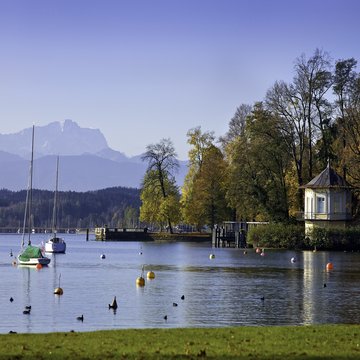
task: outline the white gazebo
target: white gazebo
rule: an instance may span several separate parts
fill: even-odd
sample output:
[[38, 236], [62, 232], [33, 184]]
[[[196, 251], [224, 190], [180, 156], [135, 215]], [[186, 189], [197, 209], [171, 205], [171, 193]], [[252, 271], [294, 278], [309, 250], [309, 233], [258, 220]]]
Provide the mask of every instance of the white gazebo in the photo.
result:
[[352, 219], [351, 202], [351, 186], [338, 174], [328, 165], [319, 175], [314, 178], [307, 184], [302, 187], [305, 189], [304, 205], [305, 234], [311, 234], [312, 229], [316, 227], [326, 228], [337, 227], [346, 227], [346, 224]]

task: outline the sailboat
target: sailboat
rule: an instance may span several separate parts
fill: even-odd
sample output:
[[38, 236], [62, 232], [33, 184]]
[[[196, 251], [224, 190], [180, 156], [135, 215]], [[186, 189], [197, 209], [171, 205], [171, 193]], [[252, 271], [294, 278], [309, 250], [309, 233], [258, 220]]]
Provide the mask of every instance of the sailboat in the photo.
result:
[[53, 215], [52, 222], [52, 226], [53, 236], [45, 242], [45, 252], [56, 253], [65, 253], [66, 249], [66, 245], [65, 241], [61, 238], [57, 236], [57, 207], [58, 185], [58, 177], [59, 161], [59, 157], [57, 157], [56, 174], [56, 180], [54, 196]]
[[[35, 127], [33, 124], [32, 135], [32, 140], [31, 157], [30, 166], [29, 183], [27, 191], [25, 211], [24, 218], [22, 239], [21, 246], [21, 250], [17, 257], [19, 265], [47, 265], [50, 263], [50, 259], [44, 256], [40, 248], [41, 247], [31, 245], [31, 239], [32, 229], [31, 225], [32, 197], [32, 189], [33, 167], [34, 140], [34, 135]], [[25, 246], [25, 239], [26, 227], [28, 230], [28, 243], [26, 248]]]

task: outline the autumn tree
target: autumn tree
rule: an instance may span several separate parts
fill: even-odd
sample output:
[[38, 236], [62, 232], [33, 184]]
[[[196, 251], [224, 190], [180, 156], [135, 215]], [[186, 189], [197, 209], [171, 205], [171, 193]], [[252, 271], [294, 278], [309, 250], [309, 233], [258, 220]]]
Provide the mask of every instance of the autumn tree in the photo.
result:
[[205, 152], [201, 168], [194, 177], [192, 196], [190, 200], [187, 204], [187, 213], [188, 219], [192, 220], [191, 223], [196, 224], [198, 228], [206, 224], [213, 228], [215, 224], [218, 224], [230, 218], [230, 212], [227, 205], [225, 188], [226, 180], [226, 163], [220, 149], [213, 145], [210, 145]]
[[147, 170], [142, 183], [141, 197], [142, 203], [140, 210], [140, 220], [158, 224], [162, 227], [166, 223], [169, 229], [170, 233], [173, 233], [173, 222], [179, 221], [180, 216], [179, 191], [175, 180], [174, 173], [179, 166], [176, 157], [176, 153], [173, 145], [170, 139], [162, 139], [159, 143], [148, 145], [145, 153], [141, 159], [148, 162]]
[[185, 222], [197, 225], [198, 229], [205, 224], [205, 220], [196, 216], [199, 213], [198, 208], [199, 204], [194, 201], [194, 182], [196, 177], [199, 173], [201, 171], [205, 155], [208, 150], [213, 144], [215, 137], [213, 132], [202, 132], [201, 127], [195, 127], [197, 128], [190, 129], [187, 134], [188, 139], [187, 142], [191, 147], [188, 154], [189, 160], [189, 168], [184, 180], [181, 199], [183, 216]]

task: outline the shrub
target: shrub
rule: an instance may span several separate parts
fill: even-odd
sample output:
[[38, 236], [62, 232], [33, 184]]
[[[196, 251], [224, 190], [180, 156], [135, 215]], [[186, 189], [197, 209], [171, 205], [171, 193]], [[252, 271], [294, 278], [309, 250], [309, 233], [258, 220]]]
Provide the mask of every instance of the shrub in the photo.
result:
[[343, 250], [352, 251], [360, 249], [360, 226], [355, 227], [343, 228], [342, 227], [329, 229], [319, 228], [314, 228], [309, 237], [308, 242], [309, 246], [314, 247], [321, 250]]
[[277, 223], [272, 223], [264, 225], [260, 225], [249, 229], [247, 236], [247, 243], [251, 244], [255, 247], [259, 246], [260, 247], [277, 248], [290, 249], [305, 248], [306, 246], [304, 238], [304, 227], [300, 225], [285, 224]]

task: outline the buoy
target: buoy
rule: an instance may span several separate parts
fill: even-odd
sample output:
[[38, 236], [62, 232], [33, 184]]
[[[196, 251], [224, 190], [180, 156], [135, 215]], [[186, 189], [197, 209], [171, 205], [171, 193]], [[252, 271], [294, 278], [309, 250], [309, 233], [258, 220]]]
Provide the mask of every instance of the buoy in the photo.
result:
[[16, 261], [14, 260], [12, 263], [13, 266], [17, 265]]
[[245, 256], [247, 253], [246, 249], [243, 253]]
[[265, 256], [265, 255], [264, 248], [260, 254], [261, 256]]
[[61, 287], [57, 287], [56, 289], [55, 287], [54, 294], [59, 295], [63, 295], [63, 289]]
[[148, 271], [147, 274], [147, 278], [150, 279], [154, 279], [155, 277], [155, 273], [152, 271]]
[[36, 266], [36, 269], [42, 269], [42, 266], [39, 262]]
[[214, 254], [210, 254], [209, 257], [209, 259], [214, 259], [215, 257], [215, 255]]
[[106, 258], [105, 254], [102, 254], [100, 257], [101, 259], [105, 259]]
[[333, 263], [329, 262], [328, 264], [327, 262], [326, 269], [327, 270], [330, 271], [328, 270], [333, 270]]
[[296, 258], [294, 257], [292, 257], [291, 260], [292, 263], [295, 263], [296, 262]]
[[145, 279], [141, 276], [137, 278], [136, 281], [136, 285], [140, 287], [146, 286], [145, 285]]

